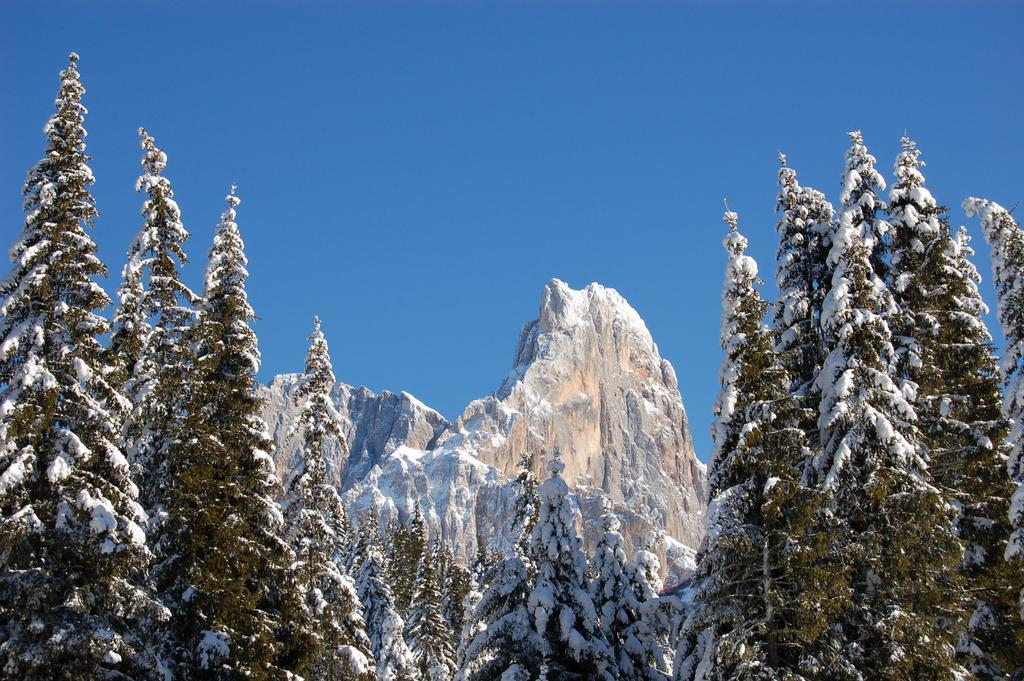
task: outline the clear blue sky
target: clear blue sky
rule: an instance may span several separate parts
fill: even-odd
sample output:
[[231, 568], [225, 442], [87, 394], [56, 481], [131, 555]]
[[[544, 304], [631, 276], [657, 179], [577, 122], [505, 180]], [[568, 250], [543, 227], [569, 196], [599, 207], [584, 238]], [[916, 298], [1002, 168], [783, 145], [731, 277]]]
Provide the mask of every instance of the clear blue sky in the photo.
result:
[[[22, 221], [20, 190], [25, 171], [39, 156], [60, 70], [70, 49], [80, 52], [100, 219], [94, 234], [113, 274], [119, 275], [128, 241], [139, 226], [137, 126], [146, 125], [169, 155], [168, 172], [192, 237], [186, 279], [196, 286], [229, 183], [239, 184], [239, 219], [251, 260], [250, 296], [258, 315], [265, 376], [300, 369], [313, 314], [322, 315], [340, 380], [379, 389], [408, 390], [453, 419], [469, 400], [492, 391], [510, 366], [519, 326], [535, 316], [543, 285], [554, 276], [579, 287], [595, 280], [619, 289], [644, 317], [663, 353], [676, 367], [701, 459], [710, 452], [710, 411], [717, 384], [723, 195], [728, 196], [770, 281], [773, 271], [777, 153], [785, 150], [802, 180], [836, 197], [847, 130], [860, 127], [887, 176], [905, 128], [920, 142], [932, 192], [962, 222], [961, 198], [977, 193], [1010, 205], [1023, 198], [1021, 121], [1024, 12], [1020, 3], [698, 3], [604, 2], [288, 3], [8, 2], [0, 4], [0, 211], [4, 244], [14, 240]], [[989, 273], [988, 253], [973, 222], [982, 273]]]

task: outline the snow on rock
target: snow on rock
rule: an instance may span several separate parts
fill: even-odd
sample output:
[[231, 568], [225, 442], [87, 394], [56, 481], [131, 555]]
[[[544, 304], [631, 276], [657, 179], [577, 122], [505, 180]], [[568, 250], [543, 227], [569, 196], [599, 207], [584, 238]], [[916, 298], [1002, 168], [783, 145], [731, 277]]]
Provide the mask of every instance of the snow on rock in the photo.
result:
[[[650, 530], [665, 534], [663, 561], [670, 574], [684, 575], [693, 569], [685, 548], [700, 543], [705, 502], [705, 469], [695, 456], [686, 415], [673, 366], [662, 358], [641, 316], [614, 290], [594, 283], [579, 291], [556, 279], [545, 286], [537, 319], [526, 324], [519, 335], [512, 368], [493, 394], [471, 402], [454, 424], [407, 393], [379, 393], [338, 383], [331, 395], [344, 423], [350, 453], [343, 458], [338, 447], [327, 453], [331, 477], [357, 512], [375, 507], [385, 520], [409, 515], [417, 501], [431, 526], [452, 540], [461, 560], [472, 558], [480, 542], [502, 549], [514, 500], [511, 486], [522, 452], [535, 452], [537, 473], [556, 449], [566, 466], [563, 476], [577, 497], [585, 544], [589, 552], [599, 536], [604, 503], [621, 518], [627, 551], [631, 555]], [[288, 373], [275, 378], [267, 388], [265, 415], [277, 444], [278, 471], [285, 471], [297, 444], [285, 439], [297, 412], [292, 404], [299, 377]]]

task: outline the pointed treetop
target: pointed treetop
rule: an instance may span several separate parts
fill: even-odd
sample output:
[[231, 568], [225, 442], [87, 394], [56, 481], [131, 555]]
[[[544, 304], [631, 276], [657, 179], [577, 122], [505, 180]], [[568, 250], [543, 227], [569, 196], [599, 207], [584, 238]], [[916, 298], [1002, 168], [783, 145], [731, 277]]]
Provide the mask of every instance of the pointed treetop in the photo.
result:
[[231, 207], [235, 207], [241, 203], [241, 200], [236, 196], [237, 184], [231, 183], [229, 194], [225, 197], [227, 202]]
[[148, 133], [144, 127], [141, 127], [137, 130], [140, 137], [140, 146], [146, 150], [141, 163], [147, 174], [154, 175], [159, 175], [166, 166], [167, 160], [166, 154], [156, 146], [154, 138]]
[[602, 529], [606, 532], [618, 532], [621, 527], [621, 522], [615, 514], [607, 511], [602, 517]]
[[308, 390], [327, 394], [336, 381], [330, 357], [329, 347], [321, 328], [320, 317], [314, 316], [314, 329], [308, 337], [310, 344], [307, 352], [305, 366], [305, 374], [308, 379], [308, 387], [303, 389], [303, 395]]
[[[787, 189], [791, 189], [797, 187], [797, 176], [796, 171], [788, 166], [786, 157], [784, 153], [779, 153], [780, 168], [778, 174], [778, 181], [779, 185]], [[788, 192], [788, 199], [784, 205], [787, 206], [796, 200], [795, 196]]]
[[[723, 241], [723, 244], [730, 255], [730, 259], [744, 259], [748, 241], [742, 234], [738, 232], [738, 214], [729, 210], [726, 202], [726, 210], [723, 216], [723, 221], [730, 227], [730, 232]], [[753, 276], [756, 276], [756, 267], [755, 267]]]
[[897, 156], [894, 166], [894, 171], [897, 181], [890, 195], [890, 201], [894, 202], [909, 198], [916, 203], [935, 206], [934, 200], [930, 200], [930, 194], [905, 196], [905, 192], [909, 189], [923, 185], [925, 180], [919, 169], [927, 164], [920, 159], [921, 153], [915, 141], [905, 135], [901, 139], [901, 151]]
[[863, 144], [863, 135], [860, 129], [848, 132], [848, 136], [850, 137], [851, 141], [854, 145], [858, 145]]
[[729, 209], [727, 199], [722, 199], [725, 207], [725, 211], [722, 218], [725, 223], [729, 225], [731, 231], [734, 232], [737, 230], [738, 218], [738, 214], [730, 210]]
[[69, 60], [73, 66], [78, 60], [79, 62], [79, 55], [75, 52], [73, 51], [69, 53]]
[[560, 448], [556, 448], [552, 458], [548, 464], [548, 468], [551, 473], [552, 477], [560, 477], [560, 475], [565, 468], [565, 465], [561, 458]]

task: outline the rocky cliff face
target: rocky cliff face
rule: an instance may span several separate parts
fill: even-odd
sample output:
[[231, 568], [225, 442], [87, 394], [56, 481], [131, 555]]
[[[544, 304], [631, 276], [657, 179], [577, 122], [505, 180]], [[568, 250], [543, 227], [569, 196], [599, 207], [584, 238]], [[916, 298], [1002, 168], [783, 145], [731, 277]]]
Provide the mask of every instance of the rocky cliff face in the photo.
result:
[[[381, 465], [400, 446], [430, 450], [439, 435], [451, 426], [445, 418], [406, 392], [396, 393], [384, 391], [378, 395], [363, 387], [355, 388], [339, 382], [332, 391], [333, 400], [342, 418], [347, 447], [347, 456], [343, 454], [338, 443], [330, 443], [327, 454], [330, 478], [340, 489], [345, 490], [366, 479], [373, 469]], [[297, 443], [289, 435], [298, 413], [295, 403], [295, 392], [299, 386], [300, 374], [283, 374], [275, 377], [265, 391], [266, 404], [264, 414], [277, 446], [275, 457], [278, 471], [284, 476], [290, 465]]]
[[[338, 384], [334, 399], [345, 420], [350, 449], [347, 458], [333, 451], [333, 475], [349, 501], [358, 508], [376, 508], [384, 517], [405, 516], [418, 501], [432, 524], [452, 539], [464, 559], [473, 556], [480, 541], [501, 547], [512, 500], [508, 479], [515, 474], [522, 451], [537, 453], [537, 472], [541, 472], [543, 459], [558, 451], [566, 465], [563, 475], [577, 493], [586, 543], [592, 547], [603, 506], [610, 506], [620, 515], [627, 544], [635, 548], [653, 531], [667, 535], [659, 547], [680, 576], [689, 566], [693, 554], [680, 544], [697, 547], [704, 507], [704, 470], [694, 453], [686, 415], [672, 366], [662, 358], [642, 319], [616, 291], [593, 283], [580, 292], [555, 279], [544, 289], [538, 319], [523, 326], [512, 368], [493, 395], [471, 402], [453, 425], [405, 393], [374, 393]], [[287, 464], [295, 446], [285, 438], [295, 414], [292, 402], [297, 376], [279, 376], [268, 386], [267, 417], [277, 441], [279, 464]]]

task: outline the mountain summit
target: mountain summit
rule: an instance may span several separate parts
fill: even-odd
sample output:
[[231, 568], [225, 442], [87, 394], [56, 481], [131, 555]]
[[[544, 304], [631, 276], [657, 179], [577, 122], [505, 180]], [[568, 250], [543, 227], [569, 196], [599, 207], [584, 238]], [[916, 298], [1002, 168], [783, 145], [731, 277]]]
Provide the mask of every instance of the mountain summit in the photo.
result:
[[[686, 414], [672, 365], [662, 358], [643, 320], [617, 291], [594, 283], [579, 291], [556, 279], [545, 286], [537, 319], [525, 324], [519, 336], [512, 368], [494, 394], [471, 402], [453, 424], [406, 393], [375, 393], [339, 383], [332, 392], [350, 444], [347, 457], [332, 451], [333, 477], [349, 501], [362, 510], [374, 507], [386, 518], [406, 516], [417, 501], [432, 525], [453, 541], [464, 559], [473, 556], [480, 541], [500, 548], [512, 499], [508, 480], [515, 476], [521, 453], [535, 452], [537, 470], [557, 450], [565, 464], [564, 477], [577, 493], [587, 546], [596, 541], [602, 508], [610, 507], [620, 516], [627, 545], [633, 548], [651, 540], [651, 531], [665, 536], [655, 546], [679, 572], [685, 571], [700, 537], [705, 502], [704, 469], [694, 452]], [[268, 387], [266, 415], [277, 441], [279, 470], [284, 472], [296, 445], [286, 438], [295, 416], [291, 401], [299, 380], [296, 375], [277, 376]]]

